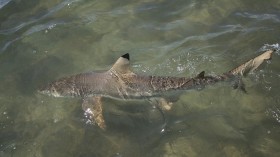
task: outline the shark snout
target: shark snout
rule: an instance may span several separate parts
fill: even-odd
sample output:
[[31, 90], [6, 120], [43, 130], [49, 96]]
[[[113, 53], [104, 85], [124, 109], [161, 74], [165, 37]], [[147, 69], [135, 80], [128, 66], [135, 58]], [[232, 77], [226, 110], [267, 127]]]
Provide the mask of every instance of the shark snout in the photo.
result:
[[54, 88], [51, 84], [47, 84], [49, 85], [41, 86], [37, 91], [38, 93], [46, 95], [50, 95], [48, 96], [52, 95], [52, 92], [55, 92]]
[[54, 84], [50, 84], [46, 86], [38, 89], [37, 92], [45, 95], [57, 97], [61, 97], [61, 95], [56, 89], [53, 85]]
[[42, 86], [44, 87], [39, 87], [41, 88], [37, 89], [37, 92], [41, 94], [50, 95], [50, 91], [48, 90], [46, 86]]

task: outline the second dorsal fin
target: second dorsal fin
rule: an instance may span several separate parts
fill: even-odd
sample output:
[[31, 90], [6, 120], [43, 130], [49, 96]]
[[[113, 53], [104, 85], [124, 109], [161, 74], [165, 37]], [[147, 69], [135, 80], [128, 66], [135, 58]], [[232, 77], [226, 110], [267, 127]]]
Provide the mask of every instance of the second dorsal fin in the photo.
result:
[[127, 54], [122, 55], [114, 64], [111, 69], [112, 70], [117, 72], [118, 73], [122, 74], [131, 73], [130, 66], [129, 57], [130, 59], [129, 54], [130, 53], [125, 53]]
[[197, 78], [204, 78], [205, 72], [206, 71], [203, 71], [199, 73], [196, 77]]

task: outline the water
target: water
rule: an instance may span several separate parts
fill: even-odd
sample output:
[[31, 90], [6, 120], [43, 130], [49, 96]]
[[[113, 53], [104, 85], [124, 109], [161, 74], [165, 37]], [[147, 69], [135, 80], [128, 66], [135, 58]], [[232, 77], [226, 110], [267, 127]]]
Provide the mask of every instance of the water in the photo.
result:
[[145, 101], [126, 102], [107, 99], [104, 100], [104, 113], [108, 126], [107, 131], [102, 131], [95, 126], [87, 123], [82, 110], [80, 99], [54, 98], [35, 93], [38, 87], [62, 76], [94, 70], [108, 69], [120, 55], [130, 52], [132, 65], [135, 72], [153, 75], [194, 76], [204, 70], [209, 74], [218, 74], [234, 67], [270, 46], [277, 46], [280, 40], [280, 2], [276, 0], [261, 1], [199, 0], [182, 1], [178, 0], [168, 1], [164, 0], [154, 1], [123, 1], [52, 0], [46, 1], [40, 0], [24, 1], [0, 0], [0, 157], [48, 157], [53, 156], [62, 157], [67, 156], [84, 157], [107, 156], [111, 157], [150, 156], [175, 157], [182, 156], [195, 157], [200, 156], [253, 157], [277, 157], [280, 153], [280, 103], [279, 92], [280, 64], [279, 51], [274, 54], [272, 61], [266, 63], [256, 72], [244, 79], [248, 94], [232, 89], [229, 84], [221, 84], [198, 91], [189, 91], [181, 95], [171, 111], [164, 114], [167, 120], [166, 127], [161, 113]]

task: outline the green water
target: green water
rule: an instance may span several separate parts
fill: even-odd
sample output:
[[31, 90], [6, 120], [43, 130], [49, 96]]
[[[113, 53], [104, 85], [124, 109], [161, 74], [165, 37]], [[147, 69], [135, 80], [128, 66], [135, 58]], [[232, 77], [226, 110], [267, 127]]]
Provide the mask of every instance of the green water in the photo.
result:
[[37, 88], [60, 77], [93, 70], [108, 69], [120, 55], [130, 52], [134, 72], [150, 75], [193, 76], [204, 70], [209, 74], [217, 74], [227, 71], [255, 55], [266, 48], [265, 43], [276, 47], [280, 40], [280, 0], [259, 1], [247, 0], [169, 0], [130, 1], [120, 0], [97, 1], [93, 0], [34, 0], [30, 1], [16, 0], [0, 0], [0, 157], [141, 157], [258, 157], [280, 157], [280, 100], [279, 96], [280, 62], [279, 51], [273, 55], [272, 61], [266, 63], [257, 71], [244, 79], [248, 94], [232, 89], [229, 84], [221, 84], [198, 91], [189, 91], [181, 95], [170, 112], [165, 113], [166, 124], [161, 113], [145, 101], [126, 102], [107, 99], [103, 100], [105, 119], [109, 128], [104, 132], [92, 124], [88, 124], [81, 107], [81, 99], [55, 98], [41, 95], [36, 92]]

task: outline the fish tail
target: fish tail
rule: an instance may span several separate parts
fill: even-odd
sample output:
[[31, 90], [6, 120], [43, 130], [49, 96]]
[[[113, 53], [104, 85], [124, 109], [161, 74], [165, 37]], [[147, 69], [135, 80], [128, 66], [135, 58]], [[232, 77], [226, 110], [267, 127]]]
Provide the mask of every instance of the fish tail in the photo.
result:
[[232, 78], [234, 78], [233, 85], [232, 85], [234, 89], [238, 89], [237, 88], [241, 90], [245, 93], [247, 93], [246, 88], [245, 90], [245, 85], [242, 80], [242, 76], [246, 76], [249, 73], [253, 71], [259, 67], [265, 60], [267, 60], [271, 59], [272, 53], [276, 50], [268, 50], [264, 52], [263, 53], [256, 57], [251, 59], [235, 68], [223, 74], [223, 79]]
[[226, 73], [228, 74], [236, 76], [245, 76], [249, 73], [253, 71], [259, 67], [265, 60], [270, 60], [272, 55], [272, 53], [276, 50], [267, 50], [258, 56], [244, 63], [233, 69]]

